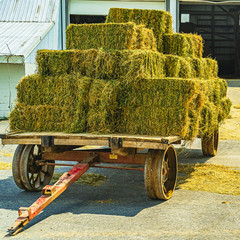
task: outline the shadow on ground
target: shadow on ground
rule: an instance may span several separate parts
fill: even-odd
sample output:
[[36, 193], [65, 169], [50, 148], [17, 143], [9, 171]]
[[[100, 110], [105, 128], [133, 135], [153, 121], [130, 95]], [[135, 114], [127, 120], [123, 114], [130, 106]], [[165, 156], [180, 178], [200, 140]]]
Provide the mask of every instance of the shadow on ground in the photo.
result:
[[[74, 184], [70, 187], [44, 210], [43, 212], [27, 225], [26, 229], [52, 215], [65, 213], [82, 214], [95, 214], [120, 216], [133, 217], [144, 209], [163, 203], [163, 201], [155, 201], [148, 198], [144, 188], [143, 172], [130, 171], [97, 169], [91, 169], [88, 171], [104, 175], [108, 177], [108, 181], [98, 187]], [[0, 180], [0, 208], [12, 210], [18, 211], [19, 207], [27, 207], [29, 206], [40, 197], [41, 193], [23, 191], [17, 188], [11, 176], [5, 179]]]
[[[145, 191], [143, 173], [136, 171], [110, 170], [108, 169], [91, 169], [88, 171], [104, 175], [108, 177], [108, 181], [99, 186], [89, 186], [74, 184], [53, 202], [38, 216], [29, 223], [25, 228], [26, 229], [47, 218], [52, 215], [65, 213], [82, 214], [95, 214], [134, 217], [144, 209], [152, 207], [164, 203], [164, 201], [158, 201], [149, 199]], [[25, 192], [16, 187], [9, 170], [8, 178], [0, 180], [0, 208], [5, 209], [13, 210], [17, 211], [20, 207], [28, 207], [41, 196], [41, 192]], [[180, 163], [205, 163], [209, 158], [203, 158], [202, 153], [200, 149], [184, 150], [178, 157]], [[68, 171], [68, 169], [59, 169], [58, 167], [57, 171]]]

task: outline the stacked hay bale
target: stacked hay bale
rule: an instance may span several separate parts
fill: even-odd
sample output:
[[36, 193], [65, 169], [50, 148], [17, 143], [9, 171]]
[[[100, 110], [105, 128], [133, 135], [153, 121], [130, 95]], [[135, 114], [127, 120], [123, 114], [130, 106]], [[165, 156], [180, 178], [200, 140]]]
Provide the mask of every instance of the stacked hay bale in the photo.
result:
[[208, 134], [217, 128], [219, 124], [229, 113], [231, 103], [226, 96], [227, 86], [225, 81], [217, 77], [218, 68], [215, 60], [208, 58], [202, 58], [203, 45], [201, 37], [193, 34], [172, 34], [170, 14], [164, 11], [129, 9], [115, 9], [110, 9], [106, 24], [96, 24], [70, 25], [66, 32], [66, 45], [68, 50], [63, 51], [45, 50], [38, 51], [37, 59], [38, 67], [38, 74], [28, 76], [22, 79], [18, 86], [17, 104], [10, 117], [10, 126], [13, 131], [52, 131], [75, 132], [115, 133], [150, 135], [179, 135], [185, 139], [191, 139], [195, 136]]

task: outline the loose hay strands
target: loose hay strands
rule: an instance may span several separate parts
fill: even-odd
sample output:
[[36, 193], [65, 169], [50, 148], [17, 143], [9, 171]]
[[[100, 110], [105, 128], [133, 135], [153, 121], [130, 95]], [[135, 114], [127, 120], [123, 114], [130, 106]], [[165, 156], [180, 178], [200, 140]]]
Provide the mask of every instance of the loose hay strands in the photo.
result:
[[142, 24], [146, 26], [147, 28], [152, 29], [154, 34], [156, 38], [157, 47], [158, 51], [162, 52], [163, 50], [162, 39], [163, 34], [173, 33], [172, 26], [172, 17], [170, 13], [166, 11], [159, 10], [135, 9], [114, 8], [110, 8], [106, 21], [108, 23], [114, 22], [115, 23], [120, 23], [133, 22], [137, 24]]
[[8, 170], [12, 169], [12, 164], [3, 162], [0, 162], [0, 170]]
[[178, 177], [178, 188], [195, 191], [202, 191], [218, 193], [223, 194], [236, 195], [240, 195], [240, 185], [239, 187], [240, 179], [240, 170], [236, 170], [233, 168], [224, 166], [208, 164], [197, 164], [193, 165], [187, 164], [180, 164], [178, 167], [178, 172], [184, 174], [180, 177]]
[[203, 40], [201, 36], [194, 34], [189, 34], [175, 33], [173, 34], [167, 34], [163, 35], [163, 39], [164, 51], [165, 54], [171, 54], [180, 56], [185, 57], [196, 57], [200, 58], [202, 57], [203, 47]]
[[[82, 185], [99, 186], [109, 180], [108, 179], [106, 176], [100, 174], [90, 173], [85, 173], [85, 174], [80, 177], [80, 178], [75, 181], [76, 184]], [[60, 178], [62, 174], [60, 173], [55, 173], [53, 176], [52, 181], [55, 182]]]
[[102, 23], [98, 24], [72, 24], [67, 27], [66, 34], [66, 49], [79, 49], [84, 50], [94, 48], [92, 49], [97, 49], [102, 48], [105, 50], [113, 50], [136, 49], [147, 49], [156, 50], [155, 38], [151, 29], [147, 29], [142, 25], [137, 25], [134, 23]]

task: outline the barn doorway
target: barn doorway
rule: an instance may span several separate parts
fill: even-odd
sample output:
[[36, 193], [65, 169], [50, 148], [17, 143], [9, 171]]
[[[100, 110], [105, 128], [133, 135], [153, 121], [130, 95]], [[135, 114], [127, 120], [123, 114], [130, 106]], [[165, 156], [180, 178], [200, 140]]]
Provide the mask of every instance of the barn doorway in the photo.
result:
[[197, 33], [203, 36], [204, 42], [204, 57], [209, 56], [216, 59], [219, 65], [219, 75], [226, 78], [240, 78], [240, 26], [239, 28], [240, 20], [239, 16], [240, 14], [240, 5], [233, 5], [211, 4], [203, 5], [205, 4], [188, 4], [182, 3], [180, 6], [180, 32], [191, 33]]
[[72, 15], [71, 13], [70, 18], [70, 23], [75, 24], [84, 24], [88, 23], [86, 24], [95, 23], [104, 23], [106, 19], [106, 16], [104, 15]]

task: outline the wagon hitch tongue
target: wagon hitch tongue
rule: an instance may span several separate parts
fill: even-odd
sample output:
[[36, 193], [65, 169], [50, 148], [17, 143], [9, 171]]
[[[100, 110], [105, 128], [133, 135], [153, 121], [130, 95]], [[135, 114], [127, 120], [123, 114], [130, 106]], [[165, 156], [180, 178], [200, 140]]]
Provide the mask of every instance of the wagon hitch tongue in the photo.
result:
[[54, 185], [49, 185], [45, 186], [42, 190], [42, 196], [36, 201], [28, 208], [24, 207], [19, 208], [18, 212], [19, 216], [12, 226], [8, 229], [8, 236], [13, 236], [20, 232], [24, 226], [28, 223], [36, 216], [55, 199], [62, 193], [82, 175], [89, 169], [91, 163], [95, 160], [95, 162], [98, 156], [97, 154], [90, 154], [85, 160], [78, 163], [72, 168], [67, 172], [64, 173]]

